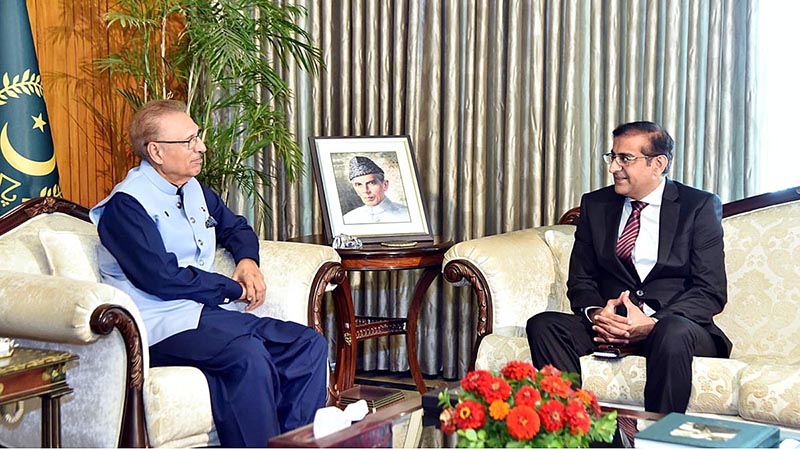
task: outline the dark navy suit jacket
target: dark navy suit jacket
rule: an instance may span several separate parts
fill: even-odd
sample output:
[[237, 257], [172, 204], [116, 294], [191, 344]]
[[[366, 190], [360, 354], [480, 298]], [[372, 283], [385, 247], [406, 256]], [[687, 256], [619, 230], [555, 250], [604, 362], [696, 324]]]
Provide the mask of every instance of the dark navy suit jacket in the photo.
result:
[[617, 235], [625, 197], [616, 193], [612, 185], [584, 195], [581, 202], [579, 220], [569, 267], [568, 294], [572, 308], [576, 314], [588, 306], [604, 306], [608, 300], [619, 296], [622, 291], [629, 290], [632, 301], [643, 301], [657, 312], [652, 316], [658, 319], [668, 315], [679, 315], [689, 319], [704, 327], [713, 337], [721, 357], [729, 356], [732, 345], [729, 339], [713, 322], [712, 317], [721, 312], [727, 300], [727, 284], [724, 261], [723, 232], [721, 223], [722, 205], [718, 196], [667, 179], [661, 205], [658, 255], [656, 264], [644, 280], [640, 280], [634, 270], [625, 267], [615, 253]]

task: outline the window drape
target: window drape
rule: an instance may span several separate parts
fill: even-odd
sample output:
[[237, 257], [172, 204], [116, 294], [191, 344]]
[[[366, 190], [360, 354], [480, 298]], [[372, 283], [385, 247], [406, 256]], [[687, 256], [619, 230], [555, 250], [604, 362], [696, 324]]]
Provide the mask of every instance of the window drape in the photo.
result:
[[[275, 185], [264, 190], [272, 206], [263, 233], [267, 238], [284, 239], [322, 232], [319, 199], [314, 185], [307, 140], [308, 136], [411, 135], [423, 193], [433, 231], [458, 241], [556, 222], [561, 214], [578, 204], [581, 194], [612, 182], [600, 155], [611, 147], [611, 130], [620, 123], [646, 119], [661, 123], [677, 141], [671, 178], [719, 194], [724, 202], [754, 194], [755, 178], [754, 69], [755, 0], [448, 0], [430, 1], [350, 0], [294, 0], [309, 11], [304, 23], [322, 50], [327, 69], [315, 78], [289, 67], [285, 71], [295, 95], [286, 113], [297, 139], [306, 152], [307, 173], [296, 183], [287, 183], [269, 151], [255, 163], [277, 169]], [[474, 304], [468, 288], [453, 288], [438, 280], [431, 288], [420, 322], [418, 353], [423, 373], [455, 378], [465, 374], [474, 340]], [[418, 272], [352, 274], [351, 279], [357, 313], [405, 316]], [[407, 370], [403, 338], [370, 340], [360, 352], [362, 369]]]

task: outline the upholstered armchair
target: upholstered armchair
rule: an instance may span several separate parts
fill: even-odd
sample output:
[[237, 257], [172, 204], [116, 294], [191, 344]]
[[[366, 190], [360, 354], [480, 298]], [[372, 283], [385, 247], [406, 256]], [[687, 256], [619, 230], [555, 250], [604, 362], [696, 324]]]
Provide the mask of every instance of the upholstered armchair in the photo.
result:
[[[798, 432], [800, 428], [800, 256], [800, 187], [729, 203], [723, 206], [723, 223], [728, 284], [728, 304], [714, 320], [735, 344], [730, 359], [695, 357], [693, 364], [693, 383], [688, 413], [710, 414], [774, 424]], [[570, 311], [566, 287], [577, 209], [562, 217], [561, 224], [517, 231], [458, 243], [446, 253], [443, 270], [446, 280], [456, 285], [472, 287], [478, 302], [477, 339], [473, 353], [472, 368], [497, 370], [510, 360], [530, 360], [530, 352], [525, 335], [526, 320], [536, 313], [547, 310]], [[633, 356], [611, 361], [590, 356], [582, 357], [583, 387], [595, 392], [602, 403], [642, 407], [646, 374], [644, 357]]]
[[[0, 219], [0, 336], [13, 337], [23, 346], [57, 349], [79, 355], [78, 361], [68, 363], [67, 380], [75, 392], [61, 399], [62, 445], [76, 447], [204, 446], [218, 444], [212, 417], [207, 383], [201, 371], [188, 367], [149, 368], [147, 337], [136, 306], [128, 296], [115, 288], [99, 283], [96, 255], [99, 240], [85, 208], [64, 200], [40, 197], [25, 203]], [[268, 285], [267, 300], [255, 313], [303, 323], [321, 331], [322, 300], [325, 293], [343, 283], [345, 274], [337, 254], [331, 247], [287, 242], [260, 241], [260, 251], [263, 271]], [[0, 446], [39, 446], [40, 413], [38, 399], [24, 403], [25, 413], [17, 423], [0, 422]], [[213, 270], [228, 274], [233, 272], [234, 264], [229, 254], [220, 248]], [[340, 376], [333, 374], [332, 383], [338, 382]]]

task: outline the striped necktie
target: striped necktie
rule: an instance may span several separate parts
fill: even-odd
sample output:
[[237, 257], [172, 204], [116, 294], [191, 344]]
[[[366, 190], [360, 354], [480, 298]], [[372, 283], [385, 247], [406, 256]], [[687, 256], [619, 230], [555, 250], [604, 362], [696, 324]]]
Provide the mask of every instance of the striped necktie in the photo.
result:
[[640, 216], [642, 209], [649, 204], [639, 201], [631, 201], [632, 212], [627, 221], [623, 231], [616, 245], [616, 254], [622, 262], [632, 263], [632, 252], [639, 233], [640, 225]]

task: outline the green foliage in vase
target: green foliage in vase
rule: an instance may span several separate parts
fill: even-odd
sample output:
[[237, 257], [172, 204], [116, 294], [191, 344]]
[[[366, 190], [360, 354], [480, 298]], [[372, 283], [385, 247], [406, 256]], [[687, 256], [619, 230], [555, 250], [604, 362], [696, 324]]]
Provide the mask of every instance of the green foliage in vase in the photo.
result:
[[[256, 206], [268, 207], [259, 187], [270, 183], [277, 169], [282, 169], [290, 181], [303, 172], [304, 164], [301, 151], [287, 125], [284, 108], [293, 93], [281, 75], [292, 63], [315, 76], [322, 66], [320, 50], [312, 44], [310, 35], [298, 24], [307, 11], [297, 6], [275, 4], [272, 0], [120, 0], [105, 16], [114, 43], [119, 41], [116, 51], [97, 61], [98, 66], [117, 78], [118, 92], [134, 110], [151, 99], [172, 98], [186, 102], [189, 113], [206, 132], [204, 138], [207, 149], [200, 180], [219, 193], [227, 201], [236, 188], [248, 196], [257, 198]], [[273, 148], [275, 160], [283, 160], [282, 167], [260, 167], [253, 160]]]

